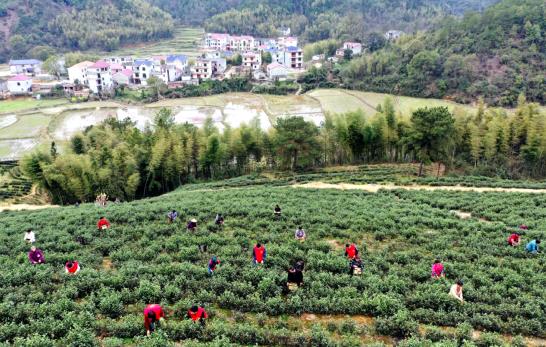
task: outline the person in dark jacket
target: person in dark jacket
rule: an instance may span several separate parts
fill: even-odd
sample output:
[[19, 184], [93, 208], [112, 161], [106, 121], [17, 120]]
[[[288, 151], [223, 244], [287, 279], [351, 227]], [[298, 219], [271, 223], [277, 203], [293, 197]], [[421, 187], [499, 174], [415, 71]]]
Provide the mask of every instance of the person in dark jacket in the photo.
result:
[[213, 275], [216, 268], [220, 263], [220, 260], [215, 256], [211, 256], [213, 257], [209, 260], [208, 267], [208, 271], [209, 275]]
[[281, 217], [281, 209], [279, 205], [277, 204], [274, 209], [274, 215], [277, 219]]
[[363, 267], [361, 259], [357, 256], [355, 258], [351, 259], [350, 264], [350, 270], [349, 272], [351, 276], [355, 275], [359, 275], [362, 273], [362, 269]]
[[28, 254], [29, 261], [34, 265], [37, 264], [41, 264], [45, 263], [45, 259], [42, 250], [39, 249], [34, 246], [32, 246], [30, 251]]
[[187, 227], [187, 229], [190, 231], [195, 231], [197, 228], [197, 221], [196, 219], [192, 219], [188, 222]]

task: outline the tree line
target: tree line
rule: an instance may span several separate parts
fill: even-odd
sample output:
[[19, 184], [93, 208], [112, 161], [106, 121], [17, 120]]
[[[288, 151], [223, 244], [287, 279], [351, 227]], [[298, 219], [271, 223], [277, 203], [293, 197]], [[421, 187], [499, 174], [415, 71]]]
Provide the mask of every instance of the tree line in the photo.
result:
[[486, 107], [482, 102], [473, 114], [456, 108], [452, 113], [445, 107], [421, 108], [408, 115], [397, 113], [392, 99], [387, 98], [374, 115], [367, 116], [361, 111], [326, 116], [320, 127], [299, 117], [280, 117], [268, 131], [263, 130], [257, 119], [237, 128], [226, 127], [221, 133], [209, 118], [201, 129], [191, 124], [176, 124], [170, 109], [161, 109], [155, 117], [153, 124], [141, 132], [130, 119], [121, 120], [111, 117], [99, 125], [90, 127], [71, 138], [69, 148], [60, 155], [54, 146], [50, 152], [37, 151], [22, 159], [21, 166], [25, 174], [50, 193], [55, 203], [69, 203], [77, 201], [92, 201], [99, 191], [126, 200], [162, 194], [197, 179], [220, 179], [269, 170], [297, 171], [332, 165], [375, 163], [441, 162], [473, 174], [493, 175], [511, 178], [528, 177], [541, 178], [546, 176], [546, 116], [537, 104], [529, 103], [522, 96], [514, 113]]

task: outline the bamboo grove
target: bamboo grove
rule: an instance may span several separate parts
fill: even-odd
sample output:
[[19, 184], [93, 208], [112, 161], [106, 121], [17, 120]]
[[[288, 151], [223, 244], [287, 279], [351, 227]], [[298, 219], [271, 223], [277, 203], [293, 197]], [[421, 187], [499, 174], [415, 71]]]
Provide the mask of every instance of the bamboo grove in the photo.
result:
[[234, 129], [228, 126], [220, 132], [210, 119], [201, 128], [188, 124], [176, 124], [170, 109], [161, 109], [155, 117], [154, 124], [141, 131], [128, 119], [121, 121], [113, 117], [74, 136], [65, 150], [58, 154], [54, 145], [49, 152], [34, 152], [21, 161], [22, 170], [37, 184], [48, 191], [55, 202], [63, 204], [94, 199], [97, 192], [105, 192], [111, 196], [126, 200], [165, 193], [193, 180], [226, 178], [268, 170], [289, 171], [300, 171], [335, 165], [374, 163], [441, 162], [449, 168], [469, 174], [513, 178], [543, 178], [546, 174], [546, 115], [537, 104], [527, 103], [522, 95], [516, 109], [511, 111], [489, 108], [480, 101], [476, 111], [471, 112], [456, 108], [451, 112], [444, 107], [418, 109], [410, 115], [397, 113], [391, 99], [387, 98], [374, 115], [366, 115], [362, 111], [336, 115], [326, 115], [325, 121], [318, 126], [299, 117], [279, 117], [275, 125], [267, 131], [262, 128], [257, 120]]

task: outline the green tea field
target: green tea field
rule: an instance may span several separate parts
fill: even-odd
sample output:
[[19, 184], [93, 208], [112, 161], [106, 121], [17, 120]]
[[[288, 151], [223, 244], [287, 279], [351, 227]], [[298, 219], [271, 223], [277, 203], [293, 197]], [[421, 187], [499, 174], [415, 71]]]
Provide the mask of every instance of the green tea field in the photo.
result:
[[[2, 212], [1, 217], [0, 250], [1, 346], [238, 346], [261, 345], [290, 346], [543, 346], [546, 342], [546, 280], [544, 254], [528, 255], [523, 246], [507, 247], [505, 238], [522, 223], [530, 228], [522, 236], [523, 245], [533, 238], [544, 238], [546, 227], [546, 195], [529, 193], [403, 190], [399, 189], [378, 191], [296, 188], [291, 184], [315, 181], [369, 183], [383, 171], [399, 182], [410, 169], [360, 168], [344, 174], [335, 170], [279, 179], [246, 177], [206, 184], [194, 184], [156, 198], [99, 207], [90, 204], [29, 212]], [[166, 311], [166, 322], [150, 337], [146, 337], [142, 310], [149, 303], [160, 303]], [[303, 286], [289, 294], [283, 290], [289, 266], [299, 260], [305, 261]], [[36, 246], [44, 251], [45, 264], [30, 265], [27, 256], [29, 247], [23, 240], [23, 233], [31, 227], [36, 233]], [[365, 267], [361, 275], [350, 276], [344, 243], [356, 243]], [[184, 318], [189, 307], [200, 304], [210, 314], [205, 327]], [[256, 266], [252, 264], [252, 248], [257, 241], [265, 245], [268, 253], [264, 265]], [[464, 281], [464, 304], [447, 295], [450, 287], [458, 278]], [[444, 263], [446, 278], [431, 279], [431, 265], [437, 257]], [[80, 261], [81, 271], [72, 277], [64, 274], [64, 263], [73, 259]], [[207, 261], [215, 254], [221, 262], [213, 276], [207, 273]], [[109, 230], [96, 231], [96, 222], [102, 214], [113, 224]], [[300, 225], [308, 232], [305, 243], [294, 240], [294, 230]], [[180, 219], [168, 225], [166, 213], [174, 208], [180, 212]], [[220, 229], [213, 224], [216, 213], [225, 214], [225, 226]], [[196, 217], [199, 226], [193, 233], [185, 229], [185, 222]], [[282, 217], [278, 220], [272, 215], [275, 204], [282, 206]], [[200, 252], [199, 245], [207, 244], [207, 252]], [[510, 186], [509, 180], [498, 185]]]

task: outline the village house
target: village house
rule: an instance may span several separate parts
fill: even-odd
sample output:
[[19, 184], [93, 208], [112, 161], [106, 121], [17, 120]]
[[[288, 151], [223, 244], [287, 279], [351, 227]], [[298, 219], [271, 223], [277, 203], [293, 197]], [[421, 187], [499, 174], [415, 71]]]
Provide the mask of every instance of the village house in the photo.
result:
[[123, 70], [116, 73], [112, 75], [112, 78], [115, 85], [129, 85], [132, 83], [133, 71], [130, 69], [123, 69]]
[[83, 61], [68, 68], [68, 73], [69, 81], [74, 84], [78, 83], [84, 85], [88, 85], [87, 69], [95, 63], [88, 61]]
[[134, 60], [132, 56], [113, 56], [115, 57], [110, 57], [103, 59], [107, 62], [111, 64], [117, 64], [121, 65], [125, 68], [131, 66], [132, 66]]
[[3, 79], [0, 78], [0, 98], [1, 98], [5, 97], [5, 93], [6, 95], [8, 91], [7, 85], [7, 81]]
[[8, 79], [7, 84], [7, 88], [9, 92], [13, 95], [28, 95], [32, 93], [32, 78], [24, 74], [20, 74], [15, 76]]
[[343, 45], [343, 50], [351, 50], [353, 56], [354, 55], [360, 55], [362, 52], [362, 45], [361, 43], [353, 42], [345, 42]]
[[277, 48], [280, 50], [284, 50], [290, 47], [297, 47], [298, 45], [298, 38], [296, 37], [292, 37], [290, 36], [286, 37], [282, 36], [284, 37], [279, 37], [277, 40]]
[[229, 39], [230, 35], [229, 34], [211, 33], [207, 33], [205, 36], [204, 43], [204, 47], [210, 48], [216, 50], [225, 50], [228, 44]]
[[183, 55], [168, 55], [166, 58], [166, 64], [175, 66], [177, 69], [184, 70], [188, 67], [188, 61], [187, 56]]
[[303, 52], [301, 48], [295, 47], [288, 47], [284, 52], [284, 54], [283, 65], [290, 68], [295, 69], [302, 69], [303, 67]]
[[315, 62], [321, 61], [325, 59], [325, 54], [319, 54], [317, 55], [313, 55], [312, 57], [312, 61]]
[[284, 52], [279, 50], [276, 48], [269, 48], [271, 49], [267, 49], [264, 51], [270, 54], [272, 59], [272, 63], [275, 62], [281, 64], [285, 63], [284, 62]]
[[228, 46], [226, 47], [228, 50], [237, 51], [242, 51], [251, 50], [255, 48], [254, 39], [252, 36], [244, 35], [242, 36], [230, 36]]
[[195, 61], [195, 66], [194, 64], [191, 68], [191, 75], [192, 79], [208, 79], [212, 78], [213, 72], [213, 68], [212, 63], [209, 59], [199, 58]]
[[275, 80], [280, 80], [284, 79], [288, 76], [289, 70], [285, 66], [275, 62], [272, 63], [267, 65], [266, 70], [268, 78]]
[[242, 66], [246, 68], [249, 68], [253, 70], [257, 70], [260, 69], [261, 63], [261, 55], [260, 53], [252, 52], [244, 52], [242, 56]]
[[112, 89], [113, 85], [112, 77], [110, 69], [110, 64], [102, 60], [100, 60], [95, 63], [87, 68], [87, 76], [89, 89], [96, 94], [109, 91]]
[[147, 59], [136, 59], [133, 64], [133, 82], [138, 85], [147, 86], [147, 79], [152, 76], [152, 72], [154, 71], [154, 65], [152, 61]]
[[34, 59], [26, 59], [22, 60], [10, 60], [9, 63], [10, 73], [14, 75], [19, 74], [24, 74], [33, 76], [41, 73], [42, 62], [38, 60]]
[[386, 40], [392, 41], [396, 40], [401, 37], [404, 33], [403, 31], [395, 30], [390, 30], [386, 32], [384, 36]]
[[125, 69], [121, 64], [116, 63], [112, 63], [111, 65], [110, 63], [110, 70], [112, 75], [113, 75], [122, 71]]
[[222, 58], [211, 58], [213, 59], [209, 59], [212, 65], [213, 73], [213, 75], [220, 75], [224, 73], [227, 67], [227, 64], [226, 59]]

